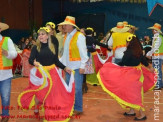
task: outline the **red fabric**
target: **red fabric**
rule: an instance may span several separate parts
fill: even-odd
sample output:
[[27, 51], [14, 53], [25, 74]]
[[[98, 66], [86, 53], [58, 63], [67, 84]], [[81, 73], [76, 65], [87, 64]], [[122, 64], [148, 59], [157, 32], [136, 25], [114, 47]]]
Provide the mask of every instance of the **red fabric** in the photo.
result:
[[129, 103], [135, 104], [141, 106], [143, 106], [142, 101], [141, 93], [141, 89], [143, 85], [139, 80], [140, 79], [141, 71], [136, 69], [137, 68], [127, 67], [121, 67], [111, 63], [107, 63], [100, 69], [99, 73], [100, 73], [101, 80], [107, 90], [108, 90], [112, 93], [119, 97], [121, 99]]
[[101, 47], [100, 47], [101, 49], [101, 53], [102, 51], [103, 56], [107, 56], [107, 48]]
[[[45, 104], [43, 105], [45, 109], [45, 119], [49, 121], [59, 121], [64, 120], [69, 116], [74, 104], [75, 92], [75, 83], [73, 82], [72, 86], [72, 90], [70, 93], [66, 91], [65, 87], [61, 81], [61, 80], [56, 70], [57, 69], [53, 69], [49, 71], [49, 73], [51, 76], [53, 83], [52, 81], [52, 86], [51, 91], [47, 97], [45, 101]], [[32, 99], [33, 95], [36, 95], [37, 99], [42, 103], [44, 98], [50, 87], [50, 82], [48, 78], [48, 86], [37, 92], [28, 92], [21, 97], [21, 102], [22, 106], [28, 108], [29, 105]], [[30, 83], [28, 88], [23, 91], [37, 89], [41, 86], [36, 86], [31, 83]], [[36, 74], [37, 75], [41, 78], [39, 71], [37, 69]]]
[[24, 49], [22, 55], [22, 62], [21, 60], [22, 68], [22, 75], [25, 76], [29, 76], [30, 72], [30, 71], [33, 66], [29, 64], [29, 60], [28, 62], [30, 55], [31, 51], [27, 49]]
[[[100, 69], [99, 74], [102, 82], [106, 89], [117, 96], [124, 101], [128, 103], [134, 104], [143, 107], [141, 91], [142, 86], [145, 90], [146, 91], [154, 85], [154, 82], [152, 78], [152, 73], [149, 71], [143, 68], [142, 69], [145, 81], [142, 84], [139, 80], [141, 75], [141, 70], [131, 67], [123, 67], [116, 65], [112, 63], [105, 63], [103, 67]], [[147, 76], [151, 75], [150, 76], [150, 77]], [[149, 80], [151, 81], [148, 81]]]
[[146, 92], [150, 89], [151, 89], [155, 82], [156, 84], [157, 80], [158, 79], [154, 79], [155, 75], [155, 74], [149, 71], [146, 67], [142, 67], [144, 78], [143, 86], [144, 90], [144, 92]]
[[[95, 68], [96, 73], [98, 73], [99, 70], [103, 65], [100, 61], [97, 55], [98, 54], [94, 55], [93, 56], [93, 57]], [[111, 57], [105, 62], [111, 62], [112, 61], [112, 57]]]
[[21, 63], [22, 58], [21, 60], [21, 57], [22, 53], [18, 53], [17, 57], [14, 59], [13, 60], [13, 67], [12, 70], [14, 75], [15, 73], [16, 68], [17, 69], [19, 73], [20, 72], [21, 73], [22, 66]]

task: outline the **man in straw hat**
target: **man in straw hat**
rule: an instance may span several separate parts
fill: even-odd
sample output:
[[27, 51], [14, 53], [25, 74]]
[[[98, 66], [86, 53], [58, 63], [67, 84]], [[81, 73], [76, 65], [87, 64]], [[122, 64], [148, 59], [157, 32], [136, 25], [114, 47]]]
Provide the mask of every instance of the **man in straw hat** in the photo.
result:
[[[1, 116], [2, 118], [1, 122], [7, 122], [9, 119], [9, 114], [10, 100], [11, 84], [11, 79], [13, 76], [12, 72], [12, 68], [13, 62], [12, 64], [12, 59], [16, 58], [17, 54], [16, 50], [12, 41], [9, 37], [3, 37], [0, 33], [0, 90], [1, 96], [2, 108], [2, 112]], [[5, 30], [9, 28], [9, 26], [7, 24], [3, 23], [0, 22], [0, 32]]]
[[112, 62], [117, 63], [119, 63], [121, 61], [124, 54], [123, 53], [126, 49], [126, 40], [129, 34], [130, 36], [130, 34], [131, 33], [127, 32], [130, 28], [124, 26], [123, 22], [118, 22], [116, 27], [115, 27], [110, 30], [113, 32], [108, 42], [109, 49], [110, 47], [113, 51], [113, 55], [115, 60]]
[[152, 58], [152, 64], [154, 68], [157, 68], [158, 72], [158, 77], [157, 82], [156, 89], [161, 89], [163, 87], [162, 76], [162, 71], [163, 55], [163, 37], [161, 29], [161, 25], [157, 23], [156, 22], [153, 26], [148, 28], [148, 29], [152, 29], [153, 34], [154, 34], [152, 42], [152, 47], [151, 51], [150, 51], [146, 54], [147, 58], [151, 58], [150, 59]]
[[[83, 105], [82, 92], [83, 76], [85, 65], [88, 59], [87, 52], [86, 43], [86, 39], [84, 35], [80, 32], [76, 30], [80, 28], [78, 28], [75, 23], [75, 17], [70, 16], [66, 16], [65, 21], [57, 25], [63, 25], [63, 28], [66, 33], [64, 41], [64, 48], [63, 55], [61, 59], [62, 63], [66, 66], [67, 66], [72, 69], [75, 70], [75, 97], [74, 114], [81, 114], [83, 111]], [[70, 76], [67, 72], [66, 74], [66, 81], [68, 85], [70, 77]]]

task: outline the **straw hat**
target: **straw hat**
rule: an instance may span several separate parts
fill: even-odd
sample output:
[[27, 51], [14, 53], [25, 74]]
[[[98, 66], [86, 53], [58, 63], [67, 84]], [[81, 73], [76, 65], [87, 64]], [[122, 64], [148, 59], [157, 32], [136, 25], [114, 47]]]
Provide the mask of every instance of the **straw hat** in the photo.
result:
[[9, 26], [7, 24], [3, 23], [0, 22], [0, 27], [1, 31], [3, 31], [9, 28]]
[[132, 25], [126, 25], [124, 26], [134, 30], [138, 30], [138, 28]]
[[160, 33], [163, 34], [161, 30], [161, 25], [157, 23], [156, 22], [153, 26], [148, 28], [148, 29], [152, 29], [156, 30]]
[[65, 20], [64, 21], [64, 22], [57, 24], [60, 25], [67, 25], [65, 24], [71, 25], [77, 28], [78, 29], [79, 29], [77, 25], [75, 23], [75, 17], [70, 16], [66, 16]]
[[130, 28], [124, 26], [123, 22], [118, 22], [116, 27], [112, 28], [111, 31], [116, 32], [121, 32], [119, 33], [127, 32]]
[[129, 24], [128, 23], [127, 21], [123, 21], [124, 26]]

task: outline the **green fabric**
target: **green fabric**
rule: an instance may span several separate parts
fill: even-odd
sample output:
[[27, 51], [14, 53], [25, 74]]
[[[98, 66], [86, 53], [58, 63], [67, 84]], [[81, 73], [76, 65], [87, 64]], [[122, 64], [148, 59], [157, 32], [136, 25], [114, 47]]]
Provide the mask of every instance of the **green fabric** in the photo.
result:
[[158, 36], [161, 38], [161, 44], [159, 48], [159, 53], [163, 53], [163, 36], [161, 35]]
[[86, 75], [86, 79], [87, 83], [91, 84], [92, 85], [100, 85], [96, 75], [97, 75], [95, 71], [95, 68], [94, 59], [92, 55], [92, 65], [94, 69], [94, 73], [92, 74], [88, 74]]
[[[2, 56], [3, 66], [4, 67], [12, 66], [13, 64], [11, 59], [6, 58], [6, 56]], [[9, 51], [8, 50], [8, 41], [9, 37], [5, 37], [2, 47], [2, 49]]]
[[[156, 54], [160, 54], [163, 53], [163, 36], [161, 35], [159, 35], [159, 38], [161, 38], [161, 45], [159, 47], [158, 51], [153, 52]], [[158, 46], [156, 41], [158, 40], [156, 38], [154, 42], [156, 49]]]

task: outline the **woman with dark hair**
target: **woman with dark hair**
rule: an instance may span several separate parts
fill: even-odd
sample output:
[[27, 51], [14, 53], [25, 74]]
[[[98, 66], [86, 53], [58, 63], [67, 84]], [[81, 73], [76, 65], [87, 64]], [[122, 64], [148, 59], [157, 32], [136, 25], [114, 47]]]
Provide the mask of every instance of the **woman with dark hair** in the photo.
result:
[[98, 78], [103, 89], [110, 95], [124, 108], [130, 108], [129, 112], [125, 112], [123, 116], [134, 116], [136, 115], [134, 111], [134, 109], [139, 110], [140, 116], [135, 118], [134, 120], [140, 121], [142, 120], [146, 120], [147, 118], [144, 113], [143, 111], [145, 110], [143, 104], [143, 93], [148, 91], [149, 90], [153, 89], [154, 85], [155, 85], [154, 74], [154, 70], [152, 66], [148, 64], [145, 57], [143, 55], [142, 46], [141, 48], [138, 38], [134, 35], [132, 34], [127, 37], [127, 49], [124, 53], [124, 55], [121, 62], [117, 65], [112, 63], [108, 63], [104, 64], [102, 68], [100, 69], [98, 74]]

